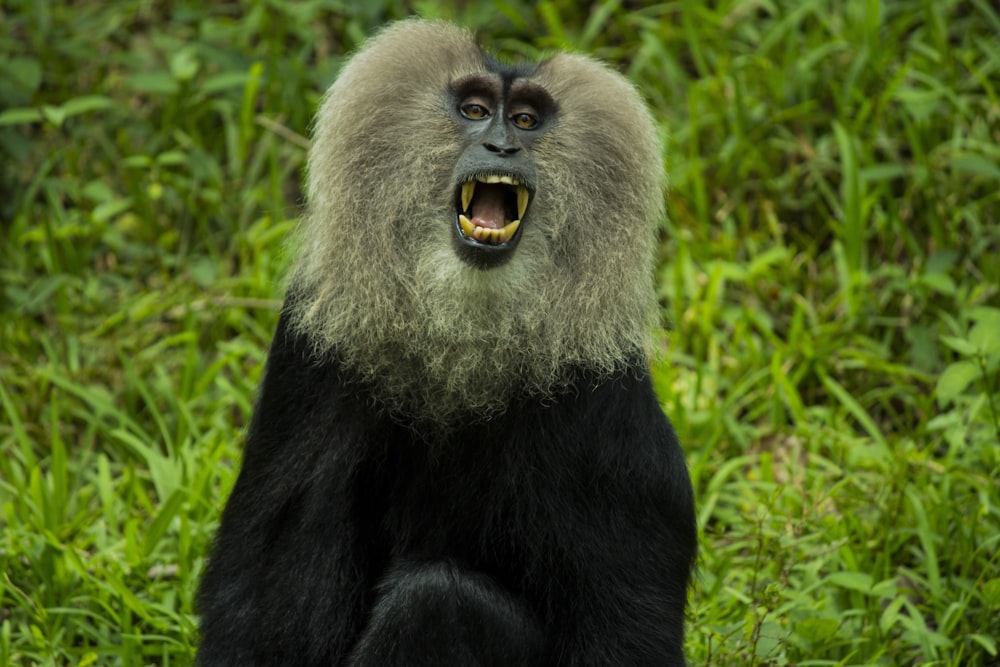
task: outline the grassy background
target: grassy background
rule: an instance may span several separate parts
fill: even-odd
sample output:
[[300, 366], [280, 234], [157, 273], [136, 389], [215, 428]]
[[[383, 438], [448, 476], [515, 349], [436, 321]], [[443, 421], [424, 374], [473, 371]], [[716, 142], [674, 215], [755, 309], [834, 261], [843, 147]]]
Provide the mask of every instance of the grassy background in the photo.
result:
[[211, 536], [238, 467], [242, 439], [280, 300], [285, 238], [300, 209], [300, 180], [311, 115], [346, 54], [385, 21], [417, 11], [481, 29], [489, 45], [515, 58], [568, 47], [612, 61], [641, 87], [665, 128], [672, 184], [658, 282], [670, 331], [655, 381], [683, 440], [697, 492], [703, 551], [690, 614], [688, 652], [695, 665], [1000, 665], [1000, 13], [989, 0], [771, 0], [458, 3], [316, 1], [67, 3], [9, 0], [0, 6], [0, 656], [0, 665], [189, 665], [198, 638], [192, 600]]

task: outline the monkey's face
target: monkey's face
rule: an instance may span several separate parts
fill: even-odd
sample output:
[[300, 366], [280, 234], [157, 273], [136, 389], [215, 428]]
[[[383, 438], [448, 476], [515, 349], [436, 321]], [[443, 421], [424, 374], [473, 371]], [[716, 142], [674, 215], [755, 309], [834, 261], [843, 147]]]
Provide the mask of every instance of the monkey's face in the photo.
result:
[[647, 349], [657, 306], [651, 278], [656, 227], [663, 214], [663, 165], [656, 125], [635, 89], [618, 73], [586, 57], [559, 53], [539, 63], [507, 64], [484, 53], [469, 32], [443, 23], [413, 20], [389, 26], [349, 60], [324, 99], [316, 121], [309, 160], [308, 209], [299, 232], [299, 258], [293, 279], [295, 328], [310, 340], [317, 356], [335, 356], [378, 389], [381, 400], [399, 413], [442, 423], [488, 418], [504, 410], [513, 395], [551, 395], [581, 366], [600, 375], [617, 372]]
[[506, 76], [492, 73], [471, 75], [451, 83], [448, 94], [449, 112], [457, 128], [464, 147], [453, 171], [455, 212], [453, 228], [456, 252], [463, 261], [482, 270], [498, 266], [510, 258], [522, 236], [521, 229], [529, 224], [528, 213], [538, 186], [537, 169], [533, 154], [537, 143], [551, 129], [557, 113], [556, 104], [544, 89], [511, 73]]

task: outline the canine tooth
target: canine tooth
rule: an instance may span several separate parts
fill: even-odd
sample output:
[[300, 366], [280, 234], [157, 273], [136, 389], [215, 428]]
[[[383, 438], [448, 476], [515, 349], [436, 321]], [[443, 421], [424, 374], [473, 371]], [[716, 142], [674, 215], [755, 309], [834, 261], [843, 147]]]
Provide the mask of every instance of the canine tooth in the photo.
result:
[[474, 237], [475, 231], [477, 229], [473, 224], [469, 218], [464, 215], [459, 215], [459, 219], [460, 225], [463, 231], [467, 237]]
[[529, 200], [529, 194], [527, 189], [522, 186], [518, 185], [516, 191], [517, 197], [518, 217], [519, 221], [524, 216]]
[[463, 212], [467, 212], [474, 194], [475, 186], [475, 180], [471, 180], [463, 184], [461, 195]]
[[519, 219], [511, 222], [505, 225], [503, 229], [507, 236], [507, 238], [511, 238], [515, 233], [519, 227], [521, 220]]

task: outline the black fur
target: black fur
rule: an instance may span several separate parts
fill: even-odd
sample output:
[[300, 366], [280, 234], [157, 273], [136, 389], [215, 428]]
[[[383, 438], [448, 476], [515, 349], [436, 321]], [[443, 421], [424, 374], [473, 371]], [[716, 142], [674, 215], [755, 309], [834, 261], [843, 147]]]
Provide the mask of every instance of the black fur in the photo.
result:
[[571, 391], [545, 402], [523, 396], [499, 418], [423, 437], [398, 419], [389, 419], [370, 393], [336, 363], [319, 363], [310, 356], [308, 343], [291, 334], [284, 316], [275, 337], [240, 476], [226, 508], [200, 593], [203, 640], [197, 661], [201, 667], [280, 667], [494, 665], [681, 665], [685, 601], [696, 543], [691, 486], [676, 438], [654, 395], [644, 364], [612, 379], [598, 382], [582, 368]]

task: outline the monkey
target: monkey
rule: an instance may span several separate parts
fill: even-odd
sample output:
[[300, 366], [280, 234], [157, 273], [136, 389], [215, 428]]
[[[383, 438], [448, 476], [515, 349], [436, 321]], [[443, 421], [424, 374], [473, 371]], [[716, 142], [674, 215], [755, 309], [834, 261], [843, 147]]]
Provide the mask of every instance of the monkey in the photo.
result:
[[296, 257], [250, 425], [240, 472], [224, 510], [199, 589], [200, 667], [682, 665], [685, 611], [697, 540], [692, 486], [680, 445], [651, 385], [650, 364], [658, 308], [653, 278], [657, 228], [664, 216], [665, 174], [658, 128], [636, 88], [612, 68], [586, 56], [560, 52], [537, 63], [507, 63], [481, 49], [473, 33], [445, 22], [409, 19], [386, 26], [348, 60], [320, 103], [306, 167], [306, 203], [293, 243]]

